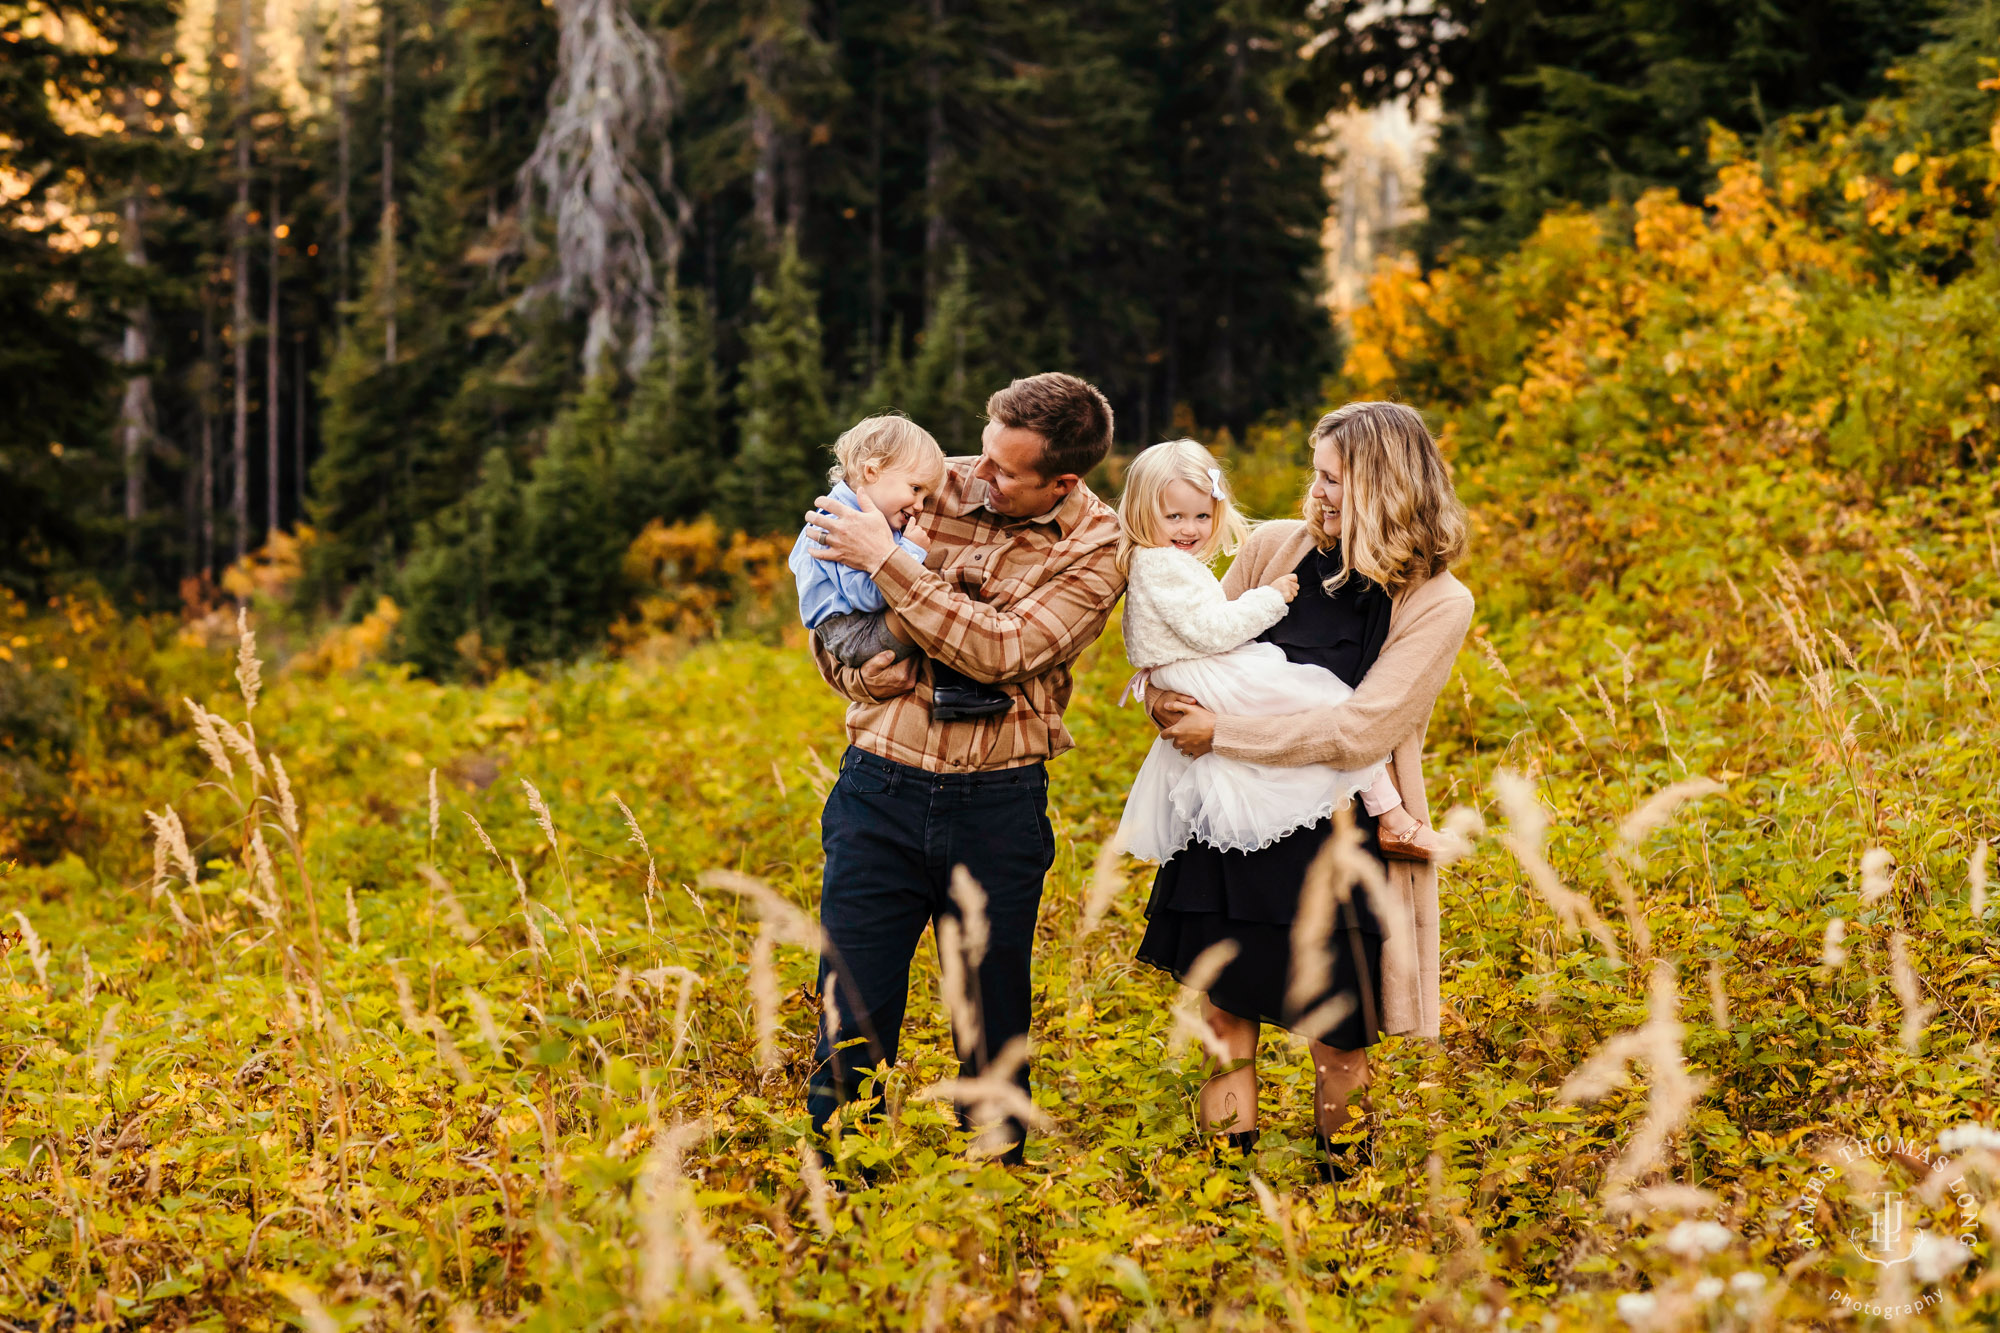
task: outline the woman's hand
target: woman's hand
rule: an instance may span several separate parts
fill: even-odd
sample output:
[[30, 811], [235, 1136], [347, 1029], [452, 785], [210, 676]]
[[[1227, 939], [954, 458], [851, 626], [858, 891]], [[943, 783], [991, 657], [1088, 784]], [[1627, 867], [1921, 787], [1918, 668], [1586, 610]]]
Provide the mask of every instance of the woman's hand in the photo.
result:
[[1197, 758], [1211, 752], [1217, 716], [1190, 699], [1184, 702], [1163, 704], [1162, 711], [1170, 708], [1178, 713], [1177, 719], [1170, 725], [1163, 727], [1162, 734], [1179, 752], [1190, 758]]

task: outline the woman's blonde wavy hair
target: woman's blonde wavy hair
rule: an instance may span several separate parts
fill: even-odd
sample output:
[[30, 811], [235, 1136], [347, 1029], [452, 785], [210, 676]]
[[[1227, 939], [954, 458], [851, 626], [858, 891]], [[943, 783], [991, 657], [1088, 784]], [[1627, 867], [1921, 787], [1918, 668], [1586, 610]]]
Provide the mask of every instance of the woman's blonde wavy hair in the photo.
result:
[[1352, 402], [1320, 418], [1308, 441], [1314, 450], [1330, 440], [1341, 457], [1343, 497], [1338, 537], [1325, 532], [1323, 505], [1309, 489], [1301, 513], [1316, 544], [1324, 551], [1338, 546], [1342, 556], [1340, 571], [1327, 582], [1328, 591], [1340, 587], [1354, 571], [1376, 582], [1392, 594], [1440, 572], [1466, 554], [1467, 517], [1437, 443], [1416, 411], [1402, 404], [1379, 401]]
[[1250, 527], [1231, 502], [1227, 485], [1221, 480], [1219, 464], [1204, 446], [1189, 438], [1158, 443], [1141, 452], [1126, 469], [1123, 490], [1118, 507], [1121, 530], [1115, 558], [1120, 572], [1129, 572], [1132, 551], [1140, 547], [1158, 547], [1168, 544], [1159, 532], [1166, 488], [1175, 481], [1185, 481], [1214, 498], [1213, 527], [1208, 541], [1194, 553], [1204, 563], [1237, 550]]

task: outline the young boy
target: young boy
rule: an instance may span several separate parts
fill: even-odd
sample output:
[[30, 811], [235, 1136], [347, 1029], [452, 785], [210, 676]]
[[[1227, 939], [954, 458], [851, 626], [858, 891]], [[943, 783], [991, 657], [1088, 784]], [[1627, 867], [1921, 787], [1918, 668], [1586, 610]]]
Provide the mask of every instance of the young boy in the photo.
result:
[[[838, 463], [830, 474], [830, 497], [857, 509], [863, 493], [894, 530], [897, 544], [922, 562], [926, 553], [903, 533], [940, 485], [945, 467], [944, 453], [930, 434], [906, 418], [894, 415], [868, 417], [841, 435], [834, 446]], [[900, 659], [913, 653], [914, 645], [898, 637], [888, 622], [885, 601], [870, 575], [812, 555], [814, 529], [808, 524], [795, 543], [787, 564], [796, 577], [802, 622], [820, 637], [824, 649], [845, 666], [858, 667], [887, 650]], [[980, 683], [932, 659], [932, 720], [945, 722], [1004, 714], [1012, 705], [1011, 697], [997, 687]]]

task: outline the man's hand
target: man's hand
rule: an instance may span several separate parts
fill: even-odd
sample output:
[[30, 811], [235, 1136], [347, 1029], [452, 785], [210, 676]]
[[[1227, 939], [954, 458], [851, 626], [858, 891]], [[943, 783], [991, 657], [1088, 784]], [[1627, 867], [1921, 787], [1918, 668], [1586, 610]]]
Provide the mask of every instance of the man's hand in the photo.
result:
[[858, 510], [828, 496], [817, 497], [814, 509], [806, 515], [806, 524], [817, 531], [818, 544], [809, 548], [816, 559], [839, 563], [872, 576], [896, 549], [895, 536], [887, 521], [864, 494], [858, 494]]
[[915, 688], [917, 678], [916, 657], [912, 655], [898, 659], [893, 651], [886, 650], [862, 664], [859, 669], [863, 686], [876, 700], [884, 700], [910, 692]]

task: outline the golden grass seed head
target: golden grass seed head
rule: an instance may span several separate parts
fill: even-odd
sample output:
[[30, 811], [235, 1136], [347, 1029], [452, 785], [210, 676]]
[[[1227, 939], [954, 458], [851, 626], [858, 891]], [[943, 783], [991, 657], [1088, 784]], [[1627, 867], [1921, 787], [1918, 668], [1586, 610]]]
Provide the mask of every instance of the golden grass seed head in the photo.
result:
[[247, 606], [239, 608], [238, 622], [239, 638], [235, 676], [246, 704], [246, 712], [253, 711], [257, 704], [261, 690], [261, 662], [257, 655], [255, 636], [249, 625], [248, 610]]
[[219, 734], [220, 719], [206, 710], [190, 698], [184, 698], [184, 702], [193, 716], [198, 746], [214, 766], [223, 772], [225, 780], [233, 780], [234, 768]]

